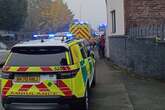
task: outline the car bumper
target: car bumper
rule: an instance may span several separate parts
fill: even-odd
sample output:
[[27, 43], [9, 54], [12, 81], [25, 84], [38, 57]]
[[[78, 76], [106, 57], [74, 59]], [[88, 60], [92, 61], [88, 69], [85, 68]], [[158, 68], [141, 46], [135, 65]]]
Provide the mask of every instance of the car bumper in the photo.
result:
[[57, 108], [58, 104], [68, 104], [72, 103], [77, 100], [78, 100], [75, 96], [69, 97], [53, 96], [11, 96], [7, 97], [3, 97], [2, 99], [2, 103], [5, 109], [6, 108], [10, 110], [55, 110]]

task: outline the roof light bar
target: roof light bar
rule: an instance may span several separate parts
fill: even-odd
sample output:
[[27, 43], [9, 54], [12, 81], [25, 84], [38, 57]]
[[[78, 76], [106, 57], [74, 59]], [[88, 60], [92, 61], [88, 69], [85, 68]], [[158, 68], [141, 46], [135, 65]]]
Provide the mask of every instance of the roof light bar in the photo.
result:
[[39, 39], [37, 40], [42, 39], [52, 39], [52, 38], [56, 40], [65, 40], [63, 41], [67, 40], [71, 40], [74, 39], [74, 35], [73, 34], [69, 32], [64, 32], [66, 33], [62, 32], [64, 33], [49, 34], [45, 34], [41, 35], [43, 34], [37, 35], [33, 35], [33, 38], [37, 39], [35, 40]]

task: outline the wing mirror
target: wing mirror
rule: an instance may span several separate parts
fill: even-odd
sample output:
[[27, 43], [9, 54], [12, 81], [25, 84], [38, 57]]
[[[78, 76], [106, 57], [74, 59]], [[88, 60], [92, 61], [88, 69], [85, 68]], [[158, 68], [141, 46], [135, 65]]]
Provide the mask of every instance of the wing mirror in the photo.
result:
[[88, 50], [87, 53], [88, 57], [90, 57], [95, 58], [94, 53], [92, 51]]

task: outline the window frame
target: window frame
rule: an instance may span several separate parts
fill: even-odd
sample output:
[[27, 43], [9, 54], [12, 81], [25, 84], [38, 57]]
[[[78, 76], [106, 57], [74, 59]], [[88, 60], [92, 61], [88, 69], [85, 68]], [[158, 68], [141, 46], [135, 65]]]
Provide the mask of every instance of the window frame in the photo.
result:
[[[84, 43], [79, 43], [80, 51], [83, 59], [84, 59], [88, 58], [87, 51], [85, 49]], [[83, 50], [84, 54], [82, 52]]]
[[70, 63], [71, 65], [74, 64], [73, 58], [72, 55], [71, 48], [69, 46], [69, 51], [68, 51]]
[[112, 25], [112, 33], [116, 33], [117, 29], [116, 22], [116, 12], [117, 11], [113, 10], [111, 12]]

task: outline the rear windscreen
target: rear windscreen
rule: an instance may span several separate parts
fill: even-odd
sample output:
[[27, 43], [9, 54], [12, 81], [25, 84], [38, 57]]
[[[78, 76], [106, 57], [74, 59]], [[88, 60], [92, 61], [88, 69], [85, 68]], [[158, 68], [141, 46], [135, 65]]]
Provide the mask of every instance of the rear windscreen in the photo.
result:
[[66, 48], [62, 47], [18, 47], [20, 48], [16, 47], [18, 48], [14, 48], [10, 51], [12, 52], [11, 56], [8, 61], [6, 65], [9, 66], [56, 66], [67, 65], [67, 63], [66, 54], [65, 54], [68, 50]]

